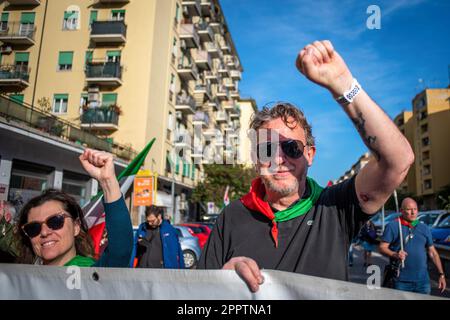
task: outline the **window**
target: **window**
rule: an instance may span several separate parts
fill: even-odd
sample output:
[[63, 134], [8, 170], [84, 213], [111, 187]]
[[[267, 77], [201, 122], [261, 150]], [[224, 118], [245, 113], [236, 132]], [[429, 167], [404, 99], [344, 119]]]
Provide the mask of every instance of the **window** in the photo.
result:
[[107, 62], [111, 62], [118, 63], [120, 62], [121, 55], [121, 51], [115, 50], [113, 51], [107, 51]]
[[433, 188], [432, 187], [432, 181], [429, 179], [428, 179], [424, 181], [424, 186], [426, 190], [429, 189]]
[[175, 25], [176, 23], [177, 25], [180, 20], [180, 6], [178, 2], [176, 5], [176, 12], [174, 21]]
[[424, 175], [428, 175], [431, 174], [431, 165], [427, 164], [429, 165], [424, 165], [424, 167], [423, 171]]
[[430, 145], [430, 141], [429, 137], [426, 137], [422, 139], [422, 146], [424, 147]]
[[74, 30], [78, 29], [79, 13], [78, 11], [65, 11], [64, 13], [63, 26], [63, 30]]
[[54, 97], [52, 112], [55, 113], [61, 114], [63, 113], [67, 113], [68, 98], [68, 94], [55, 94]]
[[196, 166], [195, 164], [192, 165], [191, 178], [193, 180], [195, 180], [195, 176]]
[[58, 66], [58, 70], [62, 71], [66, 70], [72, 70], [73, 56], [73, 52], [59, 52]]
[[427, 132], [428, 130], [428, 126], [429, 125], [425, 124], [421, 126], [421, 133], [423, 134]]
[[80, 99], [80, 107], [88, 106], [89, 101], [88, 100], [88, 94], [86, 93], [82, 93]]
[[0, 32], [5, 33], [9, 32], [8, 31], [8, 26], [9, 14], [8, 12], [4, 12], [1, 14], [0, 25]]
[[34, 12], [25, 12], [21, 14], [21, 18], [19, 32], [20, 36], [27, 36], [31, 37], [32, 36], [34, 32], [34, 28], [35, 14]]
[[104, 93], [102, 96], [102, 106], [110, 106], [116, 104], [117, 100], [117, 94], [115, 93]]
[[112, 10], [111, 12], [112, 20], [115, 21], [124, 21], [125, 17], [125, 10]]
[[171, 135], [172, 130], [173, 132], [174, 124], [174, 120], [173, 113], [169, 111], [167, 127], [166, 138], [167, 140], [171, 141], [172, 136]]
[[15, 55], [15, 61], [16, 71], [21, 72], [27, 72], [28, 68], [29, 58], [29, 53], [27, 52], [16, 52]]
[[90, 12], [89, 25], [91, 26], [93, 22], [97, 21], [98, 13], [98, 11], [97, 10], [93, 10]]
[[170, 157], [169, 151], [166, 151], [166, 171], [167, 173], [171, 173], [171, 169], [172, 163]]

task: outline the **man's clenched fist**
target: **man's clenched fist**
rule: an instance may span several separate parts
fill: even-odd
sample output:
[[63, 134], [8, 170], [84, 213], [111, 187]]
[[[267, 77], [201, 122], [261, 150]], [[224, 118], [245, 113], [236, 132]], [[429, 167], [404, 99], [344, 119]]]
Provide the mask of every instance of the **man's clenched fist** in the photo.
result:
[[345, 62], [341, 57], [334, 49], [330, 41], [326, 40], [322, 41], [316, 41], [304, 47], [297, 56], [296, 65], [299, 71], [311, 81], [328, 89], [333, 95], [338, 96], [342, 95], [347, 90], [351, 87], [353, 77]]

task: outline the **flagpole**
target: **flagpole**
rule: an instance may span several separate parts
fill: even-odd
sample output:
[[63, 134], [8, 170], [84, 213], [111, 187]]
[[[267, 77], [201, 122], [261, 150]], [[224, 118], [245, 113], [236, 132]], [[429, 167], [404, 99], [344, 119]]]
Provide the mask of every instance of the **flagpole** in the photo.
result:
[[[402, 251], [404, 251], [403, 240], [402, 228], [400, 218], [400, 216], [398, 220], [399, 227], [400, 245], [401, 252]], [[395, 189], [394, 191], [394, 198], [396, 207], [396, 211], [398, 214], [399, 210], [398, 199], [397, 195], [397, 191]], [[404, 260], [401, 261], [402, 268], [404, 268]]]

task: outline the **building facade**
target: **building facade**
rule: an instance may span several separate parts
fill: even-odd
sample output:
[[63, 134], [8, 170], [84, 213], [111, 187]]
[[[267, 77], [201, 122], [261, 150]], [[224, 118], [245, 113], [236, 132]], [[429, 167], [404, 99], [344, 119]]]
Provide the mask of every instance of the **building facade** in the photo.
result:
[[[53, 115], [81, 130], [84, 135], [94, 136], [103, 141], [96, 145], [128, 161], [155, 136], [157, 140], [146, 159], [145, 168], [152, 171], [158, 178], [157, 204], [166, 206], [175, 216], [175, 223], [190, 216], [188, 199], [192, 189], [202, 176], [203, 164], [230, 160], [237, 157], [239, 142], [239, 82], [243, 70], [220, 4], [215, 0], [156, 0], [152, 1], [130, 0], [11, 0], [0, 3], [0, 42], [0, 91], [2, 98], [9, 99], [29, 109]], [[27, 162], [34, 157], [23, 155]]]

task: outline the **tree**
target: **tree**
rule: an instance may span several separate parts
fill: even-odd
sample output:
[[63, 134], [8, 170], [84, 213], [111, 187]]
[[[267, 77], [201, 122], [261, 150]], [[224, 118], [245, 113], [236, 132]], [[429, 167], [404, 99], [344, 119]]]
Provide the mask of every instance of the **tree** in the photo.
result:
[[214, 202], [219, 207], [223, 207], [223, 199], [226, 187], [229, 186], [229, 195], [230, 201], [238, 199], [249, 191], [252, 179], [256, 177], [256, 171], [252, 168], [247, 168], [242, 165], [230, 165], [210, 164], [212, 165], [204, 165], [205, 179], [197, 185], [192, 194], [192, 201], [204, 203], [209, 202]]

